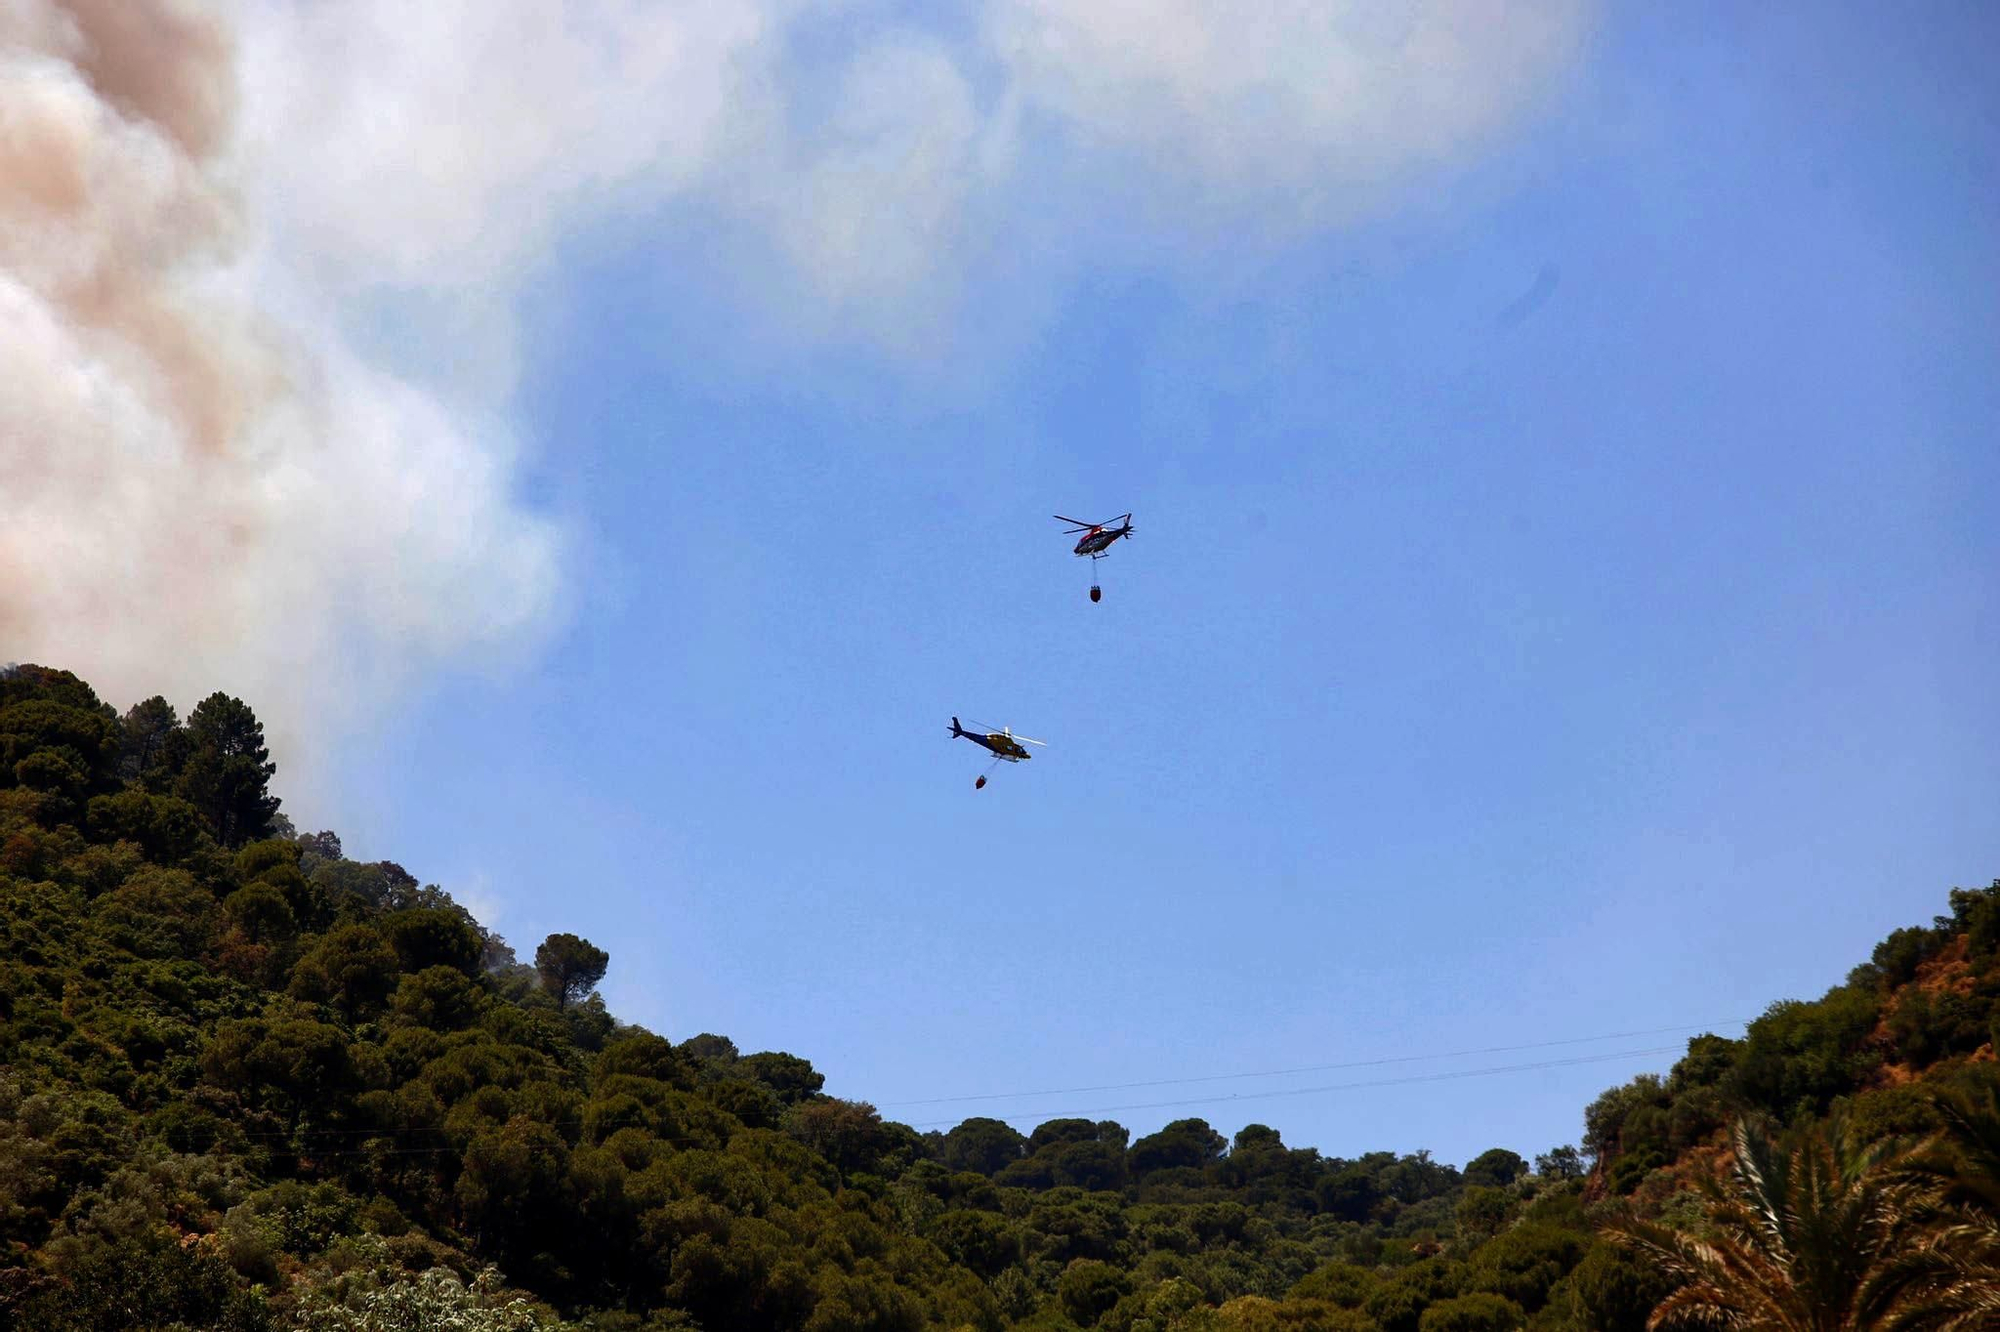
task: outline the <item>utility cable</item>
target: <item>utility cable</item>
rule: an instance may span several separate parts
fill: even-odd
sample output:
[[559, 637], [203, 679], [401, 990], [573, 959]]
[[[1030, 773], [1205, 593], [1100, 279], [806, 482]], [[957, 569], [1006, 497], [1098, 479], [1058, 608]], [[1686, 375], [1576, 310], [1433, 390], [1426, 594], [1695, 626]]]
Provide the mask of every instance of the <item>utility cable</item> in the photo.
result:
[[[1083, 1118], [1126, 1111], [1178, 1108], [1437, 1082], [1586, 1065], [1676, 1052], [1681, 1047], [1668, 1045], [1556, 1059], [1302, 1088], [1279, 1089], [1062, 1111], [1028, 1112], [993, 1117], [1005, 1122]], [[294, 1153], [312, 1160], [366, 1157], [460, 1155], [463, 1149], [453, 1145], [419, 1146], [365, 1146], [314, 1150], [309, 1143], [314, 1135], [337, 1136], [359, 1134], [388, 1139], [411, 1133], [440, 1133], [449, 1131], [437, 1126], [404, 1126], [378, 1129], [299, 1129], [295, 1135], [307, 1139], [307, 1145]], [[960, 1121], [938, 1120], [908, 1125], [918, 1129], [952, 1127]], [[677, 1137], [656, 1140], [682, 1144], [712, 1142], [708, 1138]], [[273, 1138], [280, 1135], [258, 1132], [235, 1135], [247, 1139]]]
[[[1174, 1100], [1115, 1105], [1086, 1109], [991, 1116], [1004, 1122], [1032, 1120], [1039, 1122], [1062, 1118], [1082, 1118], [1125, 1111], [1161, 1109], [1305, 1095], [1452, 1080], [1583, 1065], [1677, 1052], [1681, 1047], [1670, 1045], [1509, 1065], [1415, 1075], [1313, 1087], [1267, 1090]], [[934, 1128], [959, 1123], [955, 1120], [939, 1120], [912, 1124], [913, 1128]]]
[[[1207, 1075], [1031, 1091], [976, 1094], [877, 1103], [877, 1107], [962, 1104], [968, 1102], [1145, 1089], [1386, 1066], [1577, 1045], [1607, 1040], [1747, 1025], [1749, 1018], [1709, 1024], [1687, 1024], [1439, 1053], [1387, 1057], [1256, 1072]], [[1135, 1110], [1164, 1109], [1435, 1082], [1583, 1065], [1677, 1052], [1680, 1047], [1671, 1045], [1547, 1060], [1302, 1088], [1282, 1088], [1063, 1111], [1027, 1112], [989, 1116], [1004, 1122], [1095, 1116]], [[476, 1133], [491, 1126], [398, 1125], [367, 1128], [299, 1126], [283, 1130], [242, 1130], [220, 1136], [247, 1142], [342, 1137], [405, 1140], [414, 1135]], [[313, 1157], [363, 1155], [416, 1155], [458, 1151], [453, 1147], [380, 1147], [307, 1151]], [[958, 1119], [914, 1122], [908, 1126], [920, 1129], [956, 1126]], [[708, 1138], [678, 1137], [658, 1140], [680, 1144], [707, 1142]]]
[[954, 1104], [981, 1101], [1129, 1090], [1326, 1072], [1542, 1049], [1668, 1033], [1713, 1031], [1718, 1027], [1744, 1026], [1751, 1019], [1739, 1019], [1707, 1024], [1686, 1024], [1530, 1043], [1484, 1047], [1442, 1053], [1396, 1056], [1255, 1072], [1195, 1076], [1017, 1092], [1003, 1092], [880, 1102], [875, 1102], [878, 1108]]

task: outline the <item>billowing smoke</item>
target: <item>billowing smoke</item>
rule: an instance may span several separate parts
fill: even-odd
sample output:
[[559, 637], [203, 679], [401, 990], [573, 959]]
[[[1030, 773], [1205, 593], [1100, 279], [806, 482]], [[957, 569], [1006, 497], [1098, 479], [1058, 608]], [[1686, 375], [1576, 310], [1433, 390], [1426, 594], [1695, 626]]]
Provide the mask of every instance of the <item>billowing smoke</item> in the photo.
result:
[[185, 707], [214, 687], [243, 694], [264, 712], [284, 759], [302, 735], [363, 717], [402, 679], [437, 662], [512, 644], [549, 620], [557, 595], [555, 530], [510, 495], [511, 447], [500, 430], [361, 360], [327, 320], [275, 317], [286, 284], [240, 194], [235, 36], [215, 12], [166, 0], [10, 0], [0, 6], [0, 655], [76, 668], [120, 705], [161, 690]]

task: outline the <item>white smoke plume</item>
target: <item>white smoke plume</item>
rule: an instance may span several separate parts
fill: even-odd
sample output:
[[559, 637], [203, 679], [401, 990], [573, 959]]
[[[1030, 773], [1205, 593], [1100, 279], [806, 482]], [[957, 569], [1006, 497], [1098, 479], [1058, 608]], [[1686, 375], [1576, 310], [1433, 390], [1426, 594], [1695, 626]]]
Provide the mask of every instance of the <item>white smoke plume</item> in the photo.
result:
[[214, 687], [241, 693], [264, 713], [282, 752], [321, 722], [350, 723], [383, 701], [402, 679], [437, 662], [503, 645], [548, 620], [556, 599], [556, 532], [510, 497], [512, 450], [503, 432], [353, 355], [330, 322], [278, 318], [285, 273], [270, 256], [241, 184], [235, 34], [218, 12], [161, 0], [8, 0], [0, 6], [0, 653], [77, 669], [120, 705], [162, 690], [184, 708]]
[[[568, 4], [130, 0], [0, 0], [0, 657], [72, 667], [120, 706], [159, 690], [184, 707], [215, 687], [246, 696], [267, 720], [281, 764], [372, 713], [436, 667], [532, 649], [562, 610], [562, 531], [523, 499], [508, 399], [533, 340], [516, 327], [517, 294], [566, 237], [607, 217], [645, 217], [688, 204], [739, 220], [768, 269], [733, 276], [796, 326], [897, 350], [946, 343], [967, 279], [996, 256], [1047, 285], [1081, 262], [1118, 261], [1134, 227], [1212, 224], [1211, 199], [1291, 214], [1296, 227], [1336, 222], [1410, 172], [1473, 153], [1545, 91], [1581, 42], [1585, 0], [1535, 5], [1086, 0], [991, 0], [969, 28], [920, 32], [871, 6], [583, 0]], [[1122, 174], [1145, 219], [1105, 218], [1087, 183]], [[1034, 270], [1052, 235], [1110, 247]]]

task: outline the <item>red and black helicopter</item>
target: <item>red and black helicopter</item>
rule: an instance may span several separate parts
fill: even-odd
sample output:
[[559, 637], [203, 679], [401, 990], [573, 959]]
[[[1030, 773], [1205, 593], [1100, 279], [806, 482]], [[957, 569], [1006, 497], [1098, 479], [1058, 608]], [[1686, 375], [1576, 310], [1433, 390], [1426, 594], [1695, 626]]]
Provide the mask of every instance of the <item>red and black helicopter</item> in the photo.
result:
[[1131, 536], [1134, 531], [1131, 512], [1103, 523], [1089, 523], [1060, 515], [1054, 515], [1058, 520], [1072, 525], [1065, 534], [1082, 534], [1072, 551], [1076, 556], [1089, 556], [1093, 561], [1093, 582], [1089, 593], [1091, 601], [1098, 602], [1101, 598], [1101, 591], [1094, 574], [1095, 561], [1104, 557], [1118, 539]]
[[[974, 724], [976, 729], [968, 730], [962, 727], [957, 717], [953, 717], [950, 730], [953, 738], [965, 738], [985, 748], [995, 756], [993, 767], [1001, 761], [1015, 762], [1026, 761], [1033, 756], [1022, 746], [1029, 744], [1046, 747], [1045, 742], [1013, 735], [1010, 728], [993, 729]], [[987, 774], [980, 774], [975, 783], [975, 789], [982, 789], [987, 783]], [[991, 765], [986, 773], [993, 771]]]

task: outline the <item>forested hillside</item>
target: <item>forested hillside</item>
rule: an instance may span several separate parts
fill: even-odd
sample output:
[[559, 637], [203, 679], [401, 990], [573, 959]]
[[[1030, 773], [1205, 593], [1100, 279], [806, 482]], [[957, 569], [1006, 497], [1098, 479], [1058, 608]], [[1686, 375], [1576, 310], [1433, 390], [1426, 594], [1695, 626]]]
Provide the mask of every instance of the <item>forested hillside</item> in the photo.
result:
[[[1419, 1154], [1329, 1158], [1256, 1125], [1227, 1140], [1196, 1118], [1135, 1140], [1116, 1123], [1056, 1119], [1025, 1135], [991, 1118], [926, 1135], [827, 1094], [809, 1060], [700, 1033], [677, 1040], [617, 1021], [593, 990], [615, 959], [575, 935], [551, 935], [526, 963], [445, 894], [392, 863], [348, 860], [334, 832], [298, 833], [281, 815], [259, 721], [245, 702], [213, 694], [183, 720], [159, 697], [119, 713], [68, 672], [24, 665], [0, 677], [0, 1326], [41, 1329], [739, 1329], [1100, 1328], [1115, 1332], [1449, 1332], [1517, 1328], [1619, 1332], [1810, 1280], [1788, 1309], [1846, 1308], [1852, 1319], [1759, 1326], [2000, 1326], [1999, 1156], [2000, 887], [1951, 893], [1949, 915], [1891, 935], [1846, 983], [1813, 1003], [1777, 1003], [1740, 1041], [1698, 1036], [1669, 1073], [1609, 1090], [1581, 1114], [1582, 1149], [1490, 1150], [1459, 1170]], [[1769, 1235], [1746, 1219], [1779, 1190], [1779, 1213], [1823, 1220]], [[1851, 1263], [1792, 1261], [1816, 1244]]]

